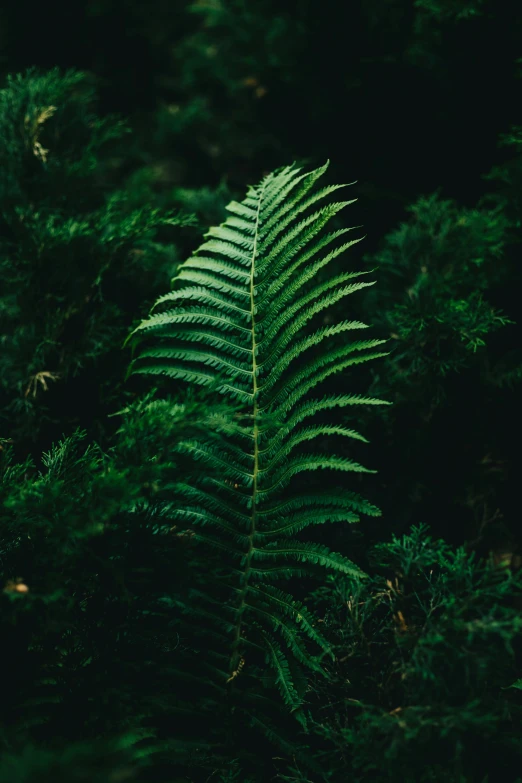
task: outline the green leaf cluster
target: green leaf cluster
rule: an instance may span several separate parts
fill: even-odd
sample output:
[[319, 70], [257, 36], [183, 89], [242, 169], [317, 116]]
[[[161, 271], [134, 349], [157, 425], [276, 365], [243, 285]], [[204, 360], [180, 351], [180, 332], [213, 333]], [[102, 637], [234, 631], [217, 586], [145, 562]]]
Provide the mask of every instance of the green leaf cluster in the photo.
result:
[[[317, 682], [314, 729], [331, 744], [327, 752], [332, 780], [340, 779], [348, 766], [358, 782], [377, 775], [381, 780], [436, 781], [443, 776], [452, 781], [509, 779], [520, 763], [522, 748], [520, 729], [522, 702], [514, 689], [520, 665], [522, 622], [520, 616], [522, 576], [510, 566], [510, 556], [480, 562], [474, 554], [432, 538], [426, 525], [418, 525], [406, 534], [375, 546], [371, 553], [372, 578], [362, 583], [341, 576], [328, 577], [329, 584], [317, 590], [309, 601], [322, 615], [322, 629], [332, 643], [336, 662], [328, 664], [332, 678], [327, 685]], [[335, 695], [330, 716], [325, 719], [323, 709], [327, 691]]]

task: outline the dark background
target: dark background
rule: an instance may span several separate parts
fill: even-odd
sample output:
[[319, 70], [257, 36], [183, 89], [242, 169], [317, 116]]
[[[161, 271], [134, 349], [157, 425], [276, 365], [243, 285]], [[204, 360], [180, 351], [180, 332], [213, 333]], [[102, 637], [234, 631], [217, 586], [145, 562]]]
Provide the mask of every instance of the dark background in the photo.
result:
[[[480, 177], [499, 161], [498, 136], [516, 122], [521, 87], [516, 60], [520, 53], [520, 16], [516, 5], [488, 6], [479, 17], [455, 19], [462, 3], [453, 2], [454, 14], [447, 19], [423, 12], [422, 5], [400, 0], [321, 4], [288, 0], [283, 4], [270, 2], [232, 3], [225, 22], [213, 28], [183, 2], [79, 2], [72, 4], [7, 3], [2, 12], [2, 64], [4, 71], [18, 72], [34, 64], [46, 70], [55, 65], [85, 69], [98, 77], [101, 112], [120, 112], [149, 135], [148, 156], [170, 156], [182, 170], [178, 179], [185, 186], [216, 184], [224, 177], [239, 189], [266, 170], [295, 158], [332, 159], [337, 179], [359, 180], [370, 249], [402, 215], [401, 207], [421, 194], [442, 186], [444, 194], [471, 205], [485, 189]], [[154, 122], [159, 106], [178, 104], [182, 112], [197, 99], [205, 105], [210, 122], [197, 117], [191, 122], [195, 133], [166, 133], [162, 139]], [[259, 98], [241, 81], [255, 77], [267, 92]], [[234, 126], [228, 140], [214, 118]], [[243, 139], [240, 150], [234, 142], [250, 130], [251, 145]], [[216, 48], [212, 56], [202, 51], [204, 43]], [[208, 151], [212, 142], [221, 149]]]

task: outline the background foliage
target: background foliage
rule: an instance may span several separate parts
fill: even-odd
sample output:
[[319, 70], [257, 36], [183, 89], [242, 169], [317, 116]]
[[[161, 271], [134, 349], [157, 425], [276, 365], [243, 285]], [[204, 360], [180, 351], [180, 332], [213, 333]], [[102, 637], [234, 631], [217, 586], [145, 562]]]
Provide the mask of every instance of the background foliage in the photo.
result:
[[[508, 687], [519, 678], [519, 476], [522, 465], [515, 432], [522, 370], [519, 312], [522, 177], [520, 97], [522, 19], [519, 7], [485, 0], [388, 0], [327, 4], [319, 15], [315, 3], [250, 0], [173, 1], [81, 0], [66, 7], [53, 2], [30, 8], [12, 2], [0, 11], [0, 246], [0, 403], [2, 627], [2, 776], [5, 781], [146, 779], [239, 780], [322, 780], [285, 753], [246, 748], [233, 736], [222, 759], [191, 749], [192, 767], [179, 756], [168, 688], [177, 642], [165, 596], [179, 595], [204, 568], [184, 538], [158, 518], [158, 502], [188, 466], [172, 462], [172, 443], [196, 427], [221, 429], [227, 414], [206, 398], [180, 399], [170, 384], [149, 395], [145, 383], [123, 381], [131, 355], [121, 346], [209, 226], [223, 220], [225, 204], [272, 169], [295, 160], [316, 165], [331, 159], [330, 179], [355, 183], [352, 223], [363, 225], [368, 238], [355, 249], [354, 267], [374, 269], [378, 283], [349, 310], [392, 346], [390, 357], [359, 375], [360, 388], [395, 404], [345, 419], [367, 435], [377, 476], [361, 477], [360, 490], [384, 511], [353, 532], [338, 527], [321, 532], [325, 544], [348, 555], [372, 577], [361, 587], [329, 581], [311, 600], [340, 649], [331, 682], [312, 683], [315, 729], [306, 741], [327, 778], [402, 780], [515, 781], [520, 757], [519, 691]], [[373, 769], [376, 744], [384, 767]]]

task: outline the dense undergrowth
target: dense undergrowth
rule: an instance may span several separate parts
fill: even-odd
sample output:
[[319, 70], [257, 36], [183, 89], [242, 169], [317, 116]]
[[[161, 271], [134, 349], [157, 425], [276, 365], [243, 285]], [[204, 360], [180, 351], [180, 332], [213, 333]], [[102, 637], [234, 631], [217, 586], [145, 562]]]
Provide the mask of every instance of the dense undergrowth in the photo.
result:
[[[189, 24], [157, 0], [157, 14], [145, 23], [135, 7], [128, 23], [156, 46], [167, 102], [124, 120], [104, 107], [127, 108], [125, 86], [115, 75], [121, 99], [113, 97], [102, 57], [97, 77], [75, 69], [13, 68], [0, 93], [0, 620], [2, 644], [0, 746], [0, 782], [75, 781], [177, 783], [396, 781], [520, 781], [522, 581], [516, 492], [520, 461], [515, 433], [522, 365], [517, 317], [520, 232], [520, 129], [507, 110], [498, 156], [473, 192], [432, 188], [434, 161], [396, 193], [390, 183], [369, 187], [375, 164], [356, 164], [360, 182], [337, 192], [337, 181], [352, 181], [353, 159], [317, 169], [331, 153], [314, 116], [341, 84], [319, 89], [307, 70], [311, 136], [275, 122], [296, 85], [311, 36], [310, 7], [271, 19], [270, 4], [199, 4]], [[402, 68], [430, 69], [442, 79], [442, 44], [453, 68], [463, 39], [478, 48], [494, 19], [497, 32], [518, 27], [487, 3], [417, 3], [410, 38], [403, 43]], [[372, 39], [401, 4], [397, 0], [360, 23]], [[347, 91], [375, 80], [362, 60]], [[165, 30], [177, 22], [182, 42], [169, 57]], [[340, 202], [357, 197], [349, 224], [368, 224], [349, 233]], [[111, 21], [107, 4], [90, 6], [90, 19]], [[381, 221], [369, 214], [382, 199], [391, 210]], [[270, 32], [262, 48], [255, 42], [260, 18]], [[504, 68], [517, 44], [507, 35]], [[345, 143], [331, 130], [333, 152]]]

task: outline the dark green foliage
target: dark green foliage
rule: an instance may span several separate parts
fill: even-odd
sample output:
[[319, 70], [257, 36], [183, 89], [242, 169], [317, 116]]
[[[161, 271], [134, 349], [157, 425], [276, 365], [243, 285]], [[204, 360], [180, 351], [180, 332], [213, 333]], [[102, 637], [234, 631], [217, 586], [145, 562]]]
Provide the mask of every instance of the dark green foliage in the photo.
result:
[[78, 432], [56, 445], [43, 459], [44, 469], [38, 473], [29, 461], [22, 465], [12, 464], [10, 449], [2, 453], [2, 505], [0, 561], [3, 585], [2, 606], [2, 637], [10, 640], [3, 650], [2, 749], [16, 751], [27, 738], [55, 747], [68, 740], [105, 738], [131, 729], [137, 738], [157, 735], [175, 697], [169, 685], [180, 640], [172, 628], [171, 602], [187, 578], [186, 546], [182, 532], [175, 529], [165, 501], [171, 499], [179, 475], [197, 476], [198, 469], [173, 456], [178, 442], [205, 432], [205, 437], [228, 429], [226, 410], [215, 405], [211, 411], [199, 400], [188, 400], [184, 405], [146, 398], [127, 410], [112, 450], [107, 454], [85, 442], [85, 433]]
[[2, 753], [2, 761], [0, 765], [0, 782], [5, 783], [45, 783], [52, 781], [56, 783], [120, 783], [120, 781], [139, 781], [144, 779], [140, 773], [140, 752], [133, 749], [133, 745], [142, 739], [138, 733], [127, 735], [118, 741], [89, 741], [72, 743], [60, 751], [47, 750], [28, 744], [21, 754]]
[[[486, 346], [485, 338], [501, 327], [513, 322], [487, 300], [488, 290], [508, 283], [510, 268], [501, 262], [508, 246], [508, 219], [500, 207], [493, 209], [461, 209], [451, 200], [443, 199], [436, 193], [419, 200], [408, 209], [412, 218], [385, 238], [382, 249], [368, 260], [370, 264], [378, 264], [386, 284], [382, 292], [368, 296], [367, 306], [380, 315], [379, 323], [398, 343], [389, 364], [395, 384], [408, 389], [407, 396], [411, 401], [413, 384], [418, 399], [428, 411], [440, 402], [445, 393], [444, 378], [449, 373], [458, 372], [471, 366], [477, 349]], [[502, 384], [502, 377], [489, 365], [490, 383]]]
[[0, 95], [0, 251], [0, 297], [2, 436], [13, 438], [19, 447], [28, 440], [45, 443], [79, 421], [97, 429], [98, 438], [103, 434], [102, 416], [110, 411], [125, 372], [120, 348], [129, 322], [128, 308], [141, 299], [144, 282], [150, 292], [170, 278], [175, 264], [175, 251], [154, 241], [155, 234], [188, 221], [145, 203], [130, 203], [126, 189], [116, 189], [119, 162], [114, 145], [129, 128], [111, 116], [101, 119], [93, 112], [94, 92], [83, 73], [52, 71], [42, 76], [34, 70], [11, 78]]
[[522, 377], [522, 357], [519, 344], [519, 328], [512, 316], [518, 316], [513, 289], [520, 274], [518, 260], [519, 241], [512, 212], [502, 193], [484, 195], [475, 208], [464, 208], [436, 193], [419, 199], [409, 208], [410, 218], [384, 239], [380, 250], [365, 259], [371, 268], [378, 266], [383, 285], [365, 296], [365, 306], [383, 335], [390, 335], [392, 349], [386, 363], [386, 371], [374, 376], [371, 393], [394, 400], [395, 406], [380, 413], [386, 425], [390, 445], [396, 443], [409, 425], [407, 440], [397, 454], [391, 491], [383, 488], [386, 508], [393, 511], [403, 530], [420, 512], [446, 537], [457, 533], [453, 542], [472, 541], [484, 556], [491, 547], [513, 547], [518, 535], [513, 524], [514, 508], [508, 494], [498, 494], [519, 460], [509, 430], [503, 427], [505, 416], [517, 418], [519, 381]]
[[[518, 4], [479, 0], [370, 0], [320, 7], [308, 0], [195, 0], [78, 0], [70, 5], [6, 3], [0, 9], [0, 611], [1, 657], [0, 780], [195, 783], [442, 781], [450, 783], [520, 783], [520, 611], [519, 438], [520, 377], [521, 49], [522, 15]], [[208, 460], [194, 460], [187, 445], [203, 441], [214, 455], [237, 442], [240, 404], [211, 388], [180, 393], [186, 382], [156, 374], [150, 394], [150, 376], [125, 378], [130, 358], [123, 341], [140, 323], [208, 229], [226, 221], [226, 205], [289, 160], [311, 170], [330, 158], [325, 184], [352, 180], [350, 214], [368, 237], [346, 257], [378, 284], [332, 306], [317, 329], [348, 321], [371, 323], [390, 355], [325, 379], [324, 396], [364, 393], [393, 402], [392, 406], [357, 405], [317, 413], [317, 424], [363, 434], [372, 442], [329, 434], [315, 442], [318, 453], [369, 464], [376, 473], [315, 470], [293, 478], [281, 495], [294, 497], [293, 537], [344, 554], [369, 577], [354, 582], [337, 574], [309, 599], [308, 580], [292, 577], [281, 588], [314, 619], [313, 633], [333, 646], [335, 660], [292, 625], [290, 648], [272, 610], [279, 593], [256, 605], [270, 614], [255, 626], [253, 603], [240, 619], [251, 631], [249, 652], [224, 701], [213, 687], [219, 645], [205, 611], [228, 612], [241, 541], [231, 536], [225, 551], [196, 538], [213, 532], [186, 519], [187, 492], [224, 477]], [[342, 494], [346, 499], [367, 496], [384, 511], [358, 524], [308, 524], [322, 520], [308, 499]], [[340, 334], [291, 361], [306, 374], [310, 357], [349, 345]], [[290, 719], [276, 682], [292, 683], [304, 705]], [[319, 286], [347, 271], [340, 256], [315, 281]], [[344, 229], [344, 216], [332, 216], [331, 231]], [[152, 362], [135, 354], [134, 370]], [[177, 280], [174, 294], [193, 285]]]
[[323, 610], [322, 630], [333, 643], [337, 663], [329, 665], [332, 677], [327, 685], [317, 682], [316, 731], [330, 743], [330, 780], [343, 780], [348, 766], [355, 781], [370, 779], [372, 775], [382, 780], [433, 781], [443, 778], [453, 781], [498, 781], [520, 765], [522, 758], [522, 701], [512, 686], [520, 669], [522, 646], [522, 572], [515, 573], [503, 562], [480, 563], [462, 548], [455, 549], [429, 536], [426, 526], [420, 525], [404, 536], [375, 547], [371, 555], [375, 575], [364, 583], [336, 576], [314, 594], [312, 605]]

